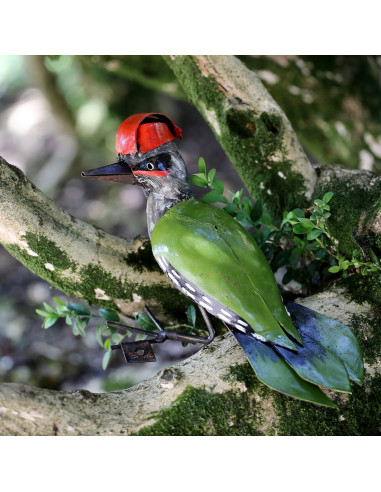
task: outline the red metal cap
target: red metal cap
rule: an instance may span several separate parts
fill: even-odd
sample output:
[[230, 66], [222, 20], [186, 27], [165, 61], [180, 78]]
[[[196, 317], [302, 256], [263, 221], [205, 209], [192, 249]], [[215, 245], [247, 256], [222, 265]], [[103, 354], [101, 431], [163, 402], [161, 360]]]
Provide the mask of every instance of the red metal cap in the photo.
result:
[[163, 114], [157, 113], [140, 113], [131, 116], [122, 122], [117, 132], [116, 139], [116, 154], [134, 154], [138, 152], [145, 153], [176, 138], [182, 138], [182, 132], [180, 128], [176, 126], [172, 120]]

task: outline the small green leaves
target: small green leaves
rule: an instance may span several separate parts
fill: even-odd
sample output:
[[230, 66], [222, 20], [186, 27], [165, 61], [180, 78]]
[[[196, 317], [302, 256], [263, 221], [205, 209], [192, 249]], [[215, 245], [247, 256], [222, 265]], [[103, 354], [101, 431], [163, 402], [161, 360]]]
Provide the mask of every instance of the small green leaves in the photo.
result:
[[341, 267], [339, 266], [333, 266], [331, 267], [327, 270], [331, 273], [336, 273], [340, 271], [341, 269]]
[[[106, 370], [108, 366], [112, 355], [112, 351], [108, 349], [106, 349], [106, 351], [103, 356], [102, 363], [102, 369], [105, 370]], [[109, 341], [109, 338], [108, 340], [105, 341]]]
[[198, 161], [198, 164], [200, 173], [204, 174], [205, 176], [206, 172], [206, 166], [205, 161], [203, 157], [200, 157]]
[[189, 324], [193, 326], [194, 328], [196, 321], [196, 315], [197, 317], [195, 306], [192, 304], [188, 306], [186, 313]]
[[102, 330], [104, 323], [102, 320], [97, 326], [96, 329], [96, 338], [99, 345], [103, 348]]
[[154, 323], [149, 316], [145, 313], [140, 313], [136, 315], [136, 319], [140, 327], [146, 330], [150, 331], [154, 331], [157, 329]]
[[109, 309], [101, 308], [99, 310], [99, 315], [104, 319], [111, 322], [119, 322], [120, 320], [120, 318], [118, 314], [114, 311]]
[[322, 201], [323, 201], [324, 204], [326, 204], [330, 201], [334, 194], [333, 192], [327, 192], [324, 196]]
[[66, 304], [66, 306], [67, 310], [75, 314], [80, 315], [85, 315], [89, 316], [90, 314], [90, 310], [85, 306], [81, 304], [75, 303], [70, 303], [72, 302]]

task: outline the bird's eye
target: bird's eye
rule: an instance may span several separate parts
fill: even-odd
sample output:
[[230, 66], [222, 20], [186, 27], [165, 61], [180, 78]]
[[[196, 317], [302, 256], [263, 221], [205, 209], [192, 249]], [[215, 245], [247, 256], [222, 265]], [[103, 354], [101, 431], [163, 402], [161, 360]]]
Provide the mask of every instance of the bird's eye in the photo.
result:
[[154, 164], [150, 162], [148, 162], [147, 165], [147, 169], [151, 171], [155, 168]]

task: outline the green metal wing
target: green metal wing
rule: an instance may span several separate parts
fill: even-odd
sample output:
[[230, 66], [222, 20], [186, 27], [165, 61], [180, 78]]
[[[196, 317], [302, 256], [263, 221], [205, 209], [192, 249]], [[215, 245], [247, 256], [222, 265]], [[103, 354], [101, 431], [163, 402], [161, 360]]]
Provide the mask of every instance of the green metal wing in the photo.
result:
[[154, 227], [151, 238], [153, 253], [156, 258], [165, 257], [171, 265], [205, 294], [228, 308], [242, 318], [263, 338], [278, 345], [295, 350], [296, 346], [283, 330], [285, 330], [301, 343], [300, 337], [284, 307], [272, 272], [263, 254], [248, 232], [236, 221], [220, 208], [202, 203], [194, 199], [178, 203], [163, 215]]

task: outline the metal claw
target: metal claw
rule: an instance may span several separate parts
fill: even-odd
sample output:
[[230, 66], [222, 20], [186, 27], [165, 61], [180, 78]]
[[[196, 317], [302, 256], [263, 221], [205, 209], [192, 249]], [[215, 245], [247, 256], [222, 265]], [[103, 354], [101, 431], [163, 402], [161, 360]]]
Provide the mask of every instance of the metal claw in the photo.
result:
[[212, 322], [207, 312], [200, 306], [198, 306], [209, 332], [208, 337], [204, 337], [196, 335], [186, 334], [163, 329], [158, 321], [148, 307], [143, 308], [160, 332], [152, 332], [141, 328], [128, 326], [120, 323], [112, 322], [107, 322], [108, 326], [126, 329], [132, 332], [146, 335], [152, 337], [145, 340], [130, 342], [123, 342], [117, 345], [112, 345], [110, 349], [114, 350], [121, 349], [127, 363], [134, 362], [148, 362], [156, 360], [151, 344], [156, 343], [162, 343], [167, 340], [196, 344], [201, 343], [206, 345], [212, 342], [215, 337], [215, 330]]

